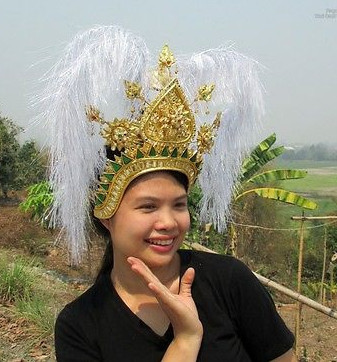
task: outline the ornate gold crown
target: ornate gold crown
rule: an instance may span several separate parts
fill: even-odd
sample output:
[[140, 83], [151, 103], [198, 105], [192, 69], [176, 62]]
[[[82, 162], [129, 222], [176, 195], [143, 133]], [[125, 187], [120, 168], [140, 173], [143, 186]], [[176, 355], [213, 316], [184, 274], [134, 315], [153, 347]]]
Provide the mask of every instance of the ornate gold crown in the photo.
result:
[[[189, 185], [193, 184], [201, 167], [203, 154], [209, 152], [213, 144], [213, 139], [220, 122], [221, 114], [219, 112], [211, 125], [204, 124], [200, 127], [195, 141], [196, 128], [194, 114], [177, 79], [171, 76], [170, 68], [175, 62], [175, 58], [166, 44], [160, 54], [158, 69], [153, 72], [154, 79], [153, 88], [159, 93], [150, 104], [142, 94], [141, 84], [125, 81], [125, 90], [127, 98], [144, 102], [139, 119], [115, 119], [109, 122], [105, 121], [101, 115], [99, 110], [93, 106], [88, 106], [86, 110], [87, 117], [91, 121], [95, 121], [103, 125], [102, 135], [106, 140], [106, 144], [113, 151], [118, 150], [120, 154], [107, 162], [96, 193], [96, 200], [94, 213], [97, 218], [107, 219], [114, 215], [129, 183], [141, 174], [161, 170], [172, 170], [181, 172], [187, 176]], [[209, 101], [215, 85], [204, 85], [199, 88], [198, 93], [194, 101]]]

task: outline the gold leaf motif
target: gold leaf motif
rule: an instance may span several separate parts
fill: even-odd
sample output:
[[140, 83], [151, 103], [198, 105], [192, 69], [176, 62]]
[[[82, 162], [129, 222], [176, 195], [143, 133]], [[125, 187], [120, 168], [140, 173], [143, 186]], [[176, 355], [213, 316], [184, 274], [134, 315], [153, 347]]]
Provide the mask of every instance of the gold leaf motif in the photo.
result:
[[138, 124], [135, 122], [131, 122], [128, 120], [122, 119], [120, 120], [116, 119], [112, 122], [108, 123], [106, 127], [103, 131], [103, 136], [106, 140], [106, 143], [113, 151], [117, 149], [120, 151], [126, 148], [131, 148], [137, 146], [138, 136]]
[[207, 101], [208, 101], [211, 99], [212, 93], [215, 87], [215, 85], [213, 84], [209, 85], [204, 85], [199, 88], [198, 93], [198, 100]]
[[90, 105], [85, 108], [85, 112], [88, 119], [90, 121], [101, 123], [104, 123], [103, 119], [102, 119], [100, 111], [94, 106], [92, 105]]
[[167, 145], [172, 146], [171, 148], [182, 146], [186, 148], [193, 137], [195, 133], [195, 123], [193, 115], [188, 105], [184, 95], [176, 79], [173, 80], [155, 99], [146, 110], [140, 121], [142, 132], [146, 138], [153, 141], [157, 144], [163, 146]]
[[218, 112], [215, 119], [212, 124], [213, 129], [216, 130], [219, 128], [221, 120], [222, 112]]
[[199, 130], [198, 133], [197, 137], [198, 153], [205, 153], [209, 152], [213, 145], [213, 138], [214, 136], [213, 131], [213, 127], [210, 125], [202, 125]]
[[164, 45], [161, 52], [159, 56], [159, 67], [171, 67], [175, 62], [176, 61], [172, 52], [168, 46], [169, 45]]
[[141, 85], [138, 83], [134, 82], [130, 82], [126, 80], [124, 82], [125, 87], [125, 91], [127, 98], [132, 99], [141, 99], [142, 97], [141, 93], [142, 89]]
[[160, 90], [164, 88], [169, 82], [171, 79], [170, 73], [168, 69], [166, 67], [164, 68], [160, 68], [153, 71], [152, 70], [151, 77], [151, 86], [153, 89]]

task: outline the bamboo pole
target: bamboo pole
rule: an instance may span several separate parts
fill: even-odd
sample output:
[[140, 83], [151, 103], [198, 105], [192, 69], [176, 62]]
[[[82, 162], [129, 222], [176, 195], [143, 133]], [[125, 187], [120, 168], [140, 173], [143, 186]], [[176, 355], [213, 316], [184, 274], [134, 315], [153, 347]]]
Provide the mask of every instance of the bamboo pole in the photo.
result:
[[[288, 288], [265, 277], [257, 273], [254, 273], [255, 275], [260, 281], [264, 286], [269, 287], [289, 297], [306, 305], [311, 308], [316, 310], [324, 314], [337, 320], [337, 311], [336, 311], [317, 302]], [[216, 252], [208, 248], [197, 243], [186, 243], [186, 245], [192, 248], [192, 249], [217, 254]]]
[[320, 289], [320, 297], [319, 299], [322, 304], [324, 304], [323, 299], [323, 290], [325, 277], [326, 267], [327, 246], [327, 230], [325, 226], [324, 229], [324, 243], [323, 248], [324, 246], [323, 255], [323, 262], [322, 273]]
[[292, 216], [291, 219], [294, 220], [337, 220], [337, 216]]
[[[298, 262], [297, 283], [297, 293], [300, 294], [301, 292], [301, 281], [302, 277], [303, 261], [304, 238], [304, 237], [304, 214], [301, 220], [300, 232], [299, 253]], [[300, 336], [301, 320], [302, 304], [298, 299], [297, 301], [297, 311], [296, 315], [295, 332], [295, 351], [297, 356], [299, 357], [299, 342]]]

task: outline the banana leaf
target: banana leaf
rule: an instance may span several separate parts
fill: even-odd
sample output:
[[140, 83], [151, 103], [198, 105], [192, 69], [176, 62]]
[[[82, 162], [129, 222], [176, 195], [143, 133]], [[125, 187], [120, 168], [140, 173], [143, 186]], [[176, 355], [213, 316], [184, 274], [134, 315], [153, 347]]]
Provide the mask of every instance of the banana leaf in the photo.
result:
[[235, 201], [244, 196], [250, 193], [254, 193], [261, 197], [275, 200], [299, 206], [300, 207], [313, 210], [317, 208], [317, 204], [314, 202], [299, 195], [299, 194], [281, 189], [273, 188], [256, 188], [249, 190], [242, 193], [237, 196]]
[[251, 152], [250, 157], [257, 159], [259, 159], [264, 152], [270, 149], [271, 146], [275, 143], [276, 139], [276, 135], [277, 134], [273, 133], [264, 140], [260, 142], [256, 148]]
[[284, 152], [284, 146], [281, 146], [276, 148], [263, 152], [258, 159], [255, 159], [255, 156], [250, 156], [243, 167], [242, 166], [241, 173], [241, 181], [247, 180], [266, 164], [280, 155]]
[[276, 181], [291, 179], [298, 179], [303, 178], [307, 176], [307, 172], [306, 170], [286, 169], [277, 169], [275, 170], [270, 170], [259, 174], [250, 178], [247, 182], [258, 184], [266, 183]]

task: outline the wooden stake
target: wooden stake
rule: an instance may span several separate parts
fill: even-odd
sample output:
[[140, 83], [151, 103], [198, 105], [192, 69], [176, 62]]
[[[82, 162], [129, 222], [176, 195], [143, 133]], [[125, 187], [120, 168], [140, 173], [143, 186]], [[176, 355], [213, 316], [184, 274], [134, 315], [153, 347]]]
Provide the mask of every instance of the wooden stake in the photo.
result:
[[[301, 280], [302, 276], [303, 260], [304, 237], [304, 215], [302, 215], [300, 230], [299, 256], [298, 261], [297, 285], [297, 291], [299, 295], [301, 292]], [[297, 301], [297, 311], [296, 315], [295, 334], [295, 351], [298, 358], [300, 356], [299, 345], [300, 335], [301, 321], [302, 303], [299, 301]]]
[[322, 304], [324, 304], [323, 299], [323, 292], [325, 276], [326, 264], [327, 246], [327, 230], [325, 226], [324, 228], [324, 242], [323, 249], [324, 247], [323, 254], [323, 262], [322, 273], [321, 282], [319, 299]]

